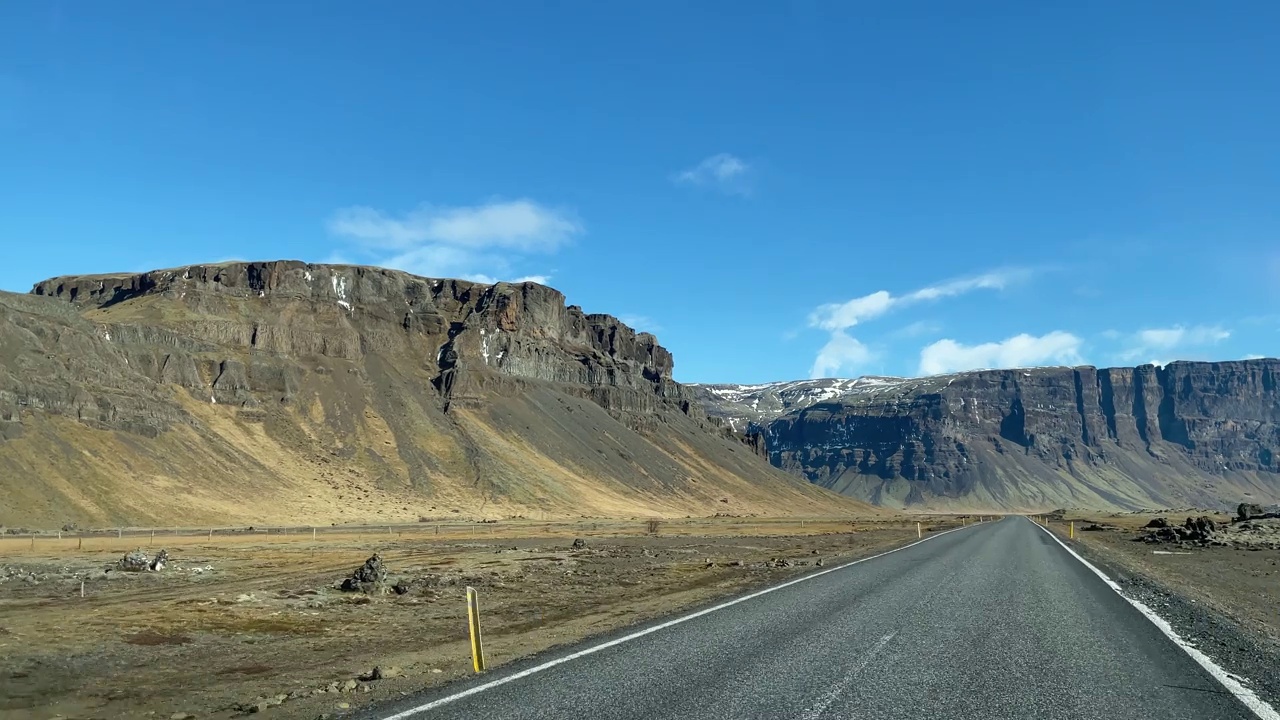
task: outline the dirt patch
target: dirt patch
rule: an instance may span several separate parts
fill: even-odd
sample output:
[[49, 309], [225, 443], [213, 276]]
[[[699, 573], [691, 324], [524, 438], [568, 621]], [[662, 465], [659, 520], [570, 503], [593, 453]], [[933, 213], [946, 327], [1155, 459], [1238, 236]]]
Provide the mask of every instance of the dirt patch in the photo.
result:
[[[166, 539], [170, 558], [161, 572], [104, 572], [119, 559], [125, 539], [90, 550], [50, 540], [39, 553], [9, 554], [0, 563], [15, 570], [0, 575], [0, 603], [9, 634], [0, 634], [0, 714], [9, 720], [62, 717], [127, 718], [190, 712], [201, 718], [229, 718], [252, 712], [309, 720], [346, 704], [354, 708], [471, 674], [465, 615], [465, 589], [479, 590], [488, 656], [491, 666], [738, 592], [916, 539], [915, 522], [767, 521], [740, 519], [664, 521], [659, 534], [648, 534], [643, 521], [585, 521], [540, 537], [532, 527], [489, 527], [466, 536], [371, 534], [242, 537], [212, 544], [197, 537], [180, 544]], [[348, 592], [339, 587], [376, 552], [387, 579]], [[373, 667], [396, 668], [371, 681]]]

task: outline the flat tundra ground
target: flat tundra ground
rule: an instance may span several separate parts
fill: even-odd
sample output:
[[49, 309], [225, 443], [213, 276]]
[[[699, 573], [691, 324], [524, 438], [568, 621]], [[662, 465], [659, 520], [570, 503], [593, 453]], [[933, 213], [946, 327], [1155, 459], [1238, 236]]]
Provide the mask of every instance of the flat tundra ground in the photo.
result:
[[[75, 538], [27, 537], [0, 539], [0, 714], [9, 720], [61, 718], [224, 718], [259, 712], [286, 719], [335, 715], [472, 673], [464, 599], [467, 585], [478, 589], [490, 666], [813, 570], [813, 566], [866, 556], [916, 539], [916, 520], [781, 520], [709, 518], [660, 522], [655, 533], [646, 521], [513, 522], [320, 531], [314, 540], [310, 530], [174, 535]], [[344, 593], [337, 586], [376, 551], [388, 572], [383, 590]], [[169, 565], [161, 572], [104, 571], [130, 550], [169, 551]], [[925, 534], [958, 525], [964, 520], [933, 518], [924, 522]], [[369, 678], [375, 666], [388, 677]]]

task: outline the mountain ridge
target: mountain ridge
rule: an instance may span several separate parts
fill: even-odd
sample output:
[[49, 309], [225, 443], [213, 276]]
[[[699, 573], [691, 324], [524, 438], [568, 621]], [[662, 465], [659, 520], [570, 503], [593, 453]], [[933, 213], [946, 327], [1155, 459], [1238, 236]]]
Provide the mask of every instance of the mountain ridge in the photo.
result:
[[710, 414], [764, 432], [771, 463], [816, 483], [871, 502], [899, 508], [1040, 510], [1068, 506], [1132, 509], [1195, 505], [1224, 507], [1243, 500], [1274, 502], [1280, 497], [1280, 359], [1179, 363], [1131, 368], [1057, 367], [986, 370], [920, 378], [876, 378], [871, 382], [829, 379], [747, 386], [706, 385], [693, 388]]
[[[584, 313], [553, 288], [533, 283], [485, 283], [425, 278], [382, 268], [272, 261], [199, 264], [157, 271], [56, 277], [36, 283], [29, 295], [0, 294], [0, 461], [10, 502], [0, 509], [1, 523], [205, 524], [210, 523], [414, 520], [423, 515], [503, 516], [749, 514], [875, 512], [864, 504], [829, 493], [772, 468], [759, 456], [760, 443], [707, 417], [688, 390], [671, 378], [674, 360], [652, 334], [636, 332], [610, 315]], [[244, 503], [246, 497], [270, 498], [272, 502]]]

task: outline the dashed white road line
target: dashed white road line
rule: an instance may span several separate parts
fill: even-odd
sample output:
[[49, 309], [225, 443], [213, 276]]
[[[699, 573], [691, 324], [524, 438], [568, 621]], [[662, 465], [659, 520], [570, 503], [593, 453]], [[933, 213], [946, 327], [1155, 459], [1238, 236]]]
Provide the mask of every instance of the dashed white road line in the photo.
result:
[[1126, 595], [1117, 584], [1098, 568], [1078, 554], [1051, 531], [1037, 523], [1037, 526], [1052, 538], [1077, 560], [1103, 580], [1109, 587], [1135, 608], [1177, 646], [1185, 652], [1261, 720], [1280, 720], [1280, 714], [1269, 704], [1260, 698], [1234, 675], [1226, 671], [1205, 654], [1181, 637], [1168, 622], [1143, 603]]
[[[891, 550], [803, 576], [708, 608], [664, 622], [607, 642], [601, 643], [503, 677], [382, 718], [381, 720], [403, 720], [482, 692], [538, 673], [551, 668], [683, 623], [773, 592], [897, 552], [910, 548], [956, 531], [979, 526], [975, 524], [951, 529]], [[891, 635], [881, 639], [881, 643], [887, 643]]]
[[839, 683], [816, 704], [808, 709], [800, 716], [801, 720], [819, 720], [839, 696], [843, 694], [870, 662], [896, 635], [897, 630], [882, 637], [877, 643], [846, 675]]

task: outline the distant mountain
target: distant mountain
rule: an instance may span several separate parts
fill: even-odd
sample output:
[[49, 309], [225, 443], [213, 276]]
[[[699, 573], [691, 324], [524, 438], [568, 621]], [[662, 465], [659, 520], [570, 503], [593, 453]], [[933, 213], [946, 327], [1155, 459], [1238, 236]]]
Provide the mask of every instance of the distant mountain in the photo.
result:
[[1092, 367], [990, 370], [914, 379], [873, 377], [854, 380], [825, 379], [752, 385], [698, 385], [691, 389], [709, 412], [741, 430], [762, 432], [771, 463], [815, 483], [879, 505], [902, 508], [1038, 510], [1064, 506], [1126, 509], [1232, 505], [1243, 500], [1267, 503], [1280, 500], [1280, 359], [1214, 363], [1178, 362], [1162, 367], [1097, 369]]
[[652, 335], [636, 332], [610, 315], [585, 314], [552, 288], [532, 283], [492, 285], [421, 277], [379, 268], [280, 261], [197, 265], [153, 272], [61, 277], [38, 283], [30, 295], [0, 294], [0, 524], [50, 527], [72, 522], [90, 526], [412, 521], [426, 517], [681, 516], [716, 512], [819, 515], [873, 511], [865, 505], [811, 485], [772, 467], [757, 451], [761, 445], [707, 417], [688, 389], [672, 380], [673, 356]]
[[867, 376], [854, 379], [838, 379], [834, 378], [777, 382], [754, 385], [714, 384], [687, 384], [711, 416], [721, 418], [737, 430], [744, 430], [751, 424], [773, 419], [790, 411], [806, 408], [814, 404], [843, 398], [874, 397], [904, 386], [917, 385], [924, 381], [907, 378]]

